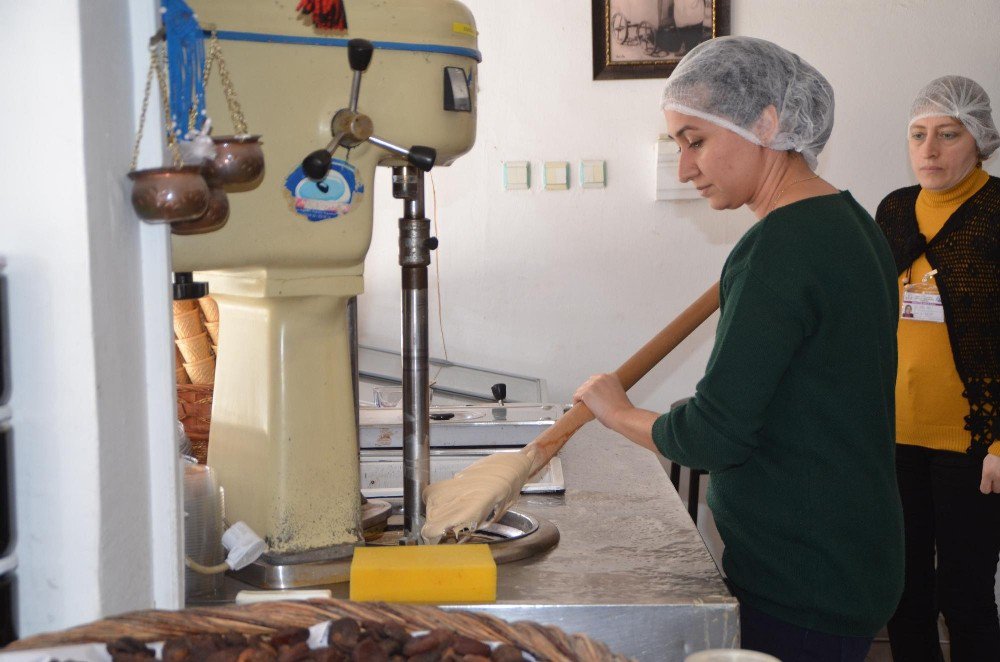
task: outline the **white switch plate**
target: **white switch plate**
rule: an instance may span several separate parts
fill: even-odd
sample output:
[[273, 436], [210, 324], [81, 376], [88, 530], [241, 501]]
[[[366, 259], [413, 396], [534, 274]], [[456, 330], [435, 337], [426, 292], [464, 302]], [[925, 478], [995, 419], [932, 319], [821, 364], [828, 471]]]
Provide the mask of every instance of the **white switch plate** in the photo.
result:
[[674, 140], [665, 135], [661, 135], [656, 143], [656, 200], [698, 199], [700, 195], [697, 189], [691, 182], [681, 183], [678, 178], [679, 160], [678, 146]]
[[508, 161], [503, 163], [502, 173], [503, 177], [503, 186], [505, 190], [524, 190], [530, 188], [530, 163], [526, 161]]
[[568, 162], [544, 162], [544, 181], [546, 190], [565, 190], [569, 188], [569, 166]]
[[603, 188], [605, 185], [605, 162], [602, 160], [582, 160], [580, 166], [580, 178], [581, 186], [585, 188]]

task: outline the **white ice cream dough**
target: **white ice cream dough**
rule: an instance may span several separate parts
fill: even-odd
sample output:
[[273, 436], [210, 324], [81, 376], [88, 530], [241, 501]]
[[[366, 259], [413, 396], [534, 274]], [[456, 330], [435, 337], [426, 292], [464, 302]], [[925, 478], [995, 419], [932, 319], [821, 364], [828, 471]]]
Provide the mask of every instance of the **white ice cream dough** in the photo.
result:
[[529, 477], [532, 464], [530, 455], [524, 451], [512, 452], [497, 452], [478, 460], [449, 479], [429, 485], [425, 492], [426, 518], [420, 534], [427, 543], [435, 544], [447, 533], [461, 534], [475, 531], [493, 512], [493, 518], [498, 519], [517, 499], [523, 486]]

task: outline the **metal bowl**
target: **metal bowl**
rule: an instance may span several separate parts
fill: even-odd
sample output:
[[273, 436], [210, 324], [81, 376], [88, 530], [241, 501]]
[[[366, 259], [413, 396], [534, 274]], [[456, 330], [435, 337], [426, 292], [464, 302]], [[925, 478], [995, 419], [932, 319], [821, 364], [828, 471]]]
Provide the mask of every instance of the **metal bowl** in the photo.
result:
[[256, 184], [264, 171], [264, 157], [259, 134], [248, 136], [226, 136], [212, 137], [216, 150], [216, 155], [214, 159], [206, 161], [204, 168], [206, 177], [210, 182], [228, 186]]
[[209, 194], [208, 185], [202, 175], [200, 166], [185, 166], [178, 168], [168, 167], [147, 169], [130, 172], [128, 176], [133, 182], [131, 201], [136, 212], [141, 219], [151, 223], [186, 221], [197, 219], [205, 213], [209, 204]]
[[190, 235], [208, 233], [222, 228], [227, 222], [230, 210], [227, 194], [221, 186], [214, 185], [209, 187], [209, 204], [203, 215], [192, 221], [172, 223], [171, 232], [178, 235]]

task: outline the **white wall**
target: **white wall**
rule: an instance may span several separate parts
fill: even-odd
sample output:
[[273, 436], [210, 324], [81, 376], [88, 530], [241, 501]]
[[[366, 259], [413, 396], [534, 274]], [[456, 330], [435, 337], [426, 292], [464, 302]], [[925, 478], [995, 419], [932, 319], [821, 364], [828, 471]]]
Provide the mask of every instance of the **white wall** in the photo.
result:
[[[62, 3], [43, 15], [30, 3], [0, 2], [0, 123], [4, 127], [0, 168], [0, 253], [5, 254], [11, 299], [12, 397], [23, 634], [59, 628], [126, 609], [179, 604], [180, 580], [176, 468], [169, 423], [172, 416], [169, 304], [164, 284], [168, 271], [165, 229], [140, 226], [128, 211], [123, 182], [135, 108], [145, 68], [143, 44], [154, 24], [153, 0]], [[753, 220], [747, 211], [714, 213], [701, 202], [653, 202], [653, 141], [662, 130], [658, 81], [591, 81], [590, 4], [567, 0], [468, 0], [481, 29], [480, 130], [476, 148], [453, 167], [436, 171], [445, 329], [452, 360], [547, 377], [553, 399], [566, 400], [586, 374], [612, 369], [716, 279], [726, 253]], [[872, 209], [885, 192], [911, 182], [902, 141], [906, 110], [912, 93], [933, 76], [956, 71], [980, 80], [1000, 107], [1000, 7], [995, 0], [733, 0], [733, 33], [763, 36], [798, 52], [828, 76], [839, 94], [837, 128], [821, 163], [821, 173]], [[399, 346], [399, 305], [395, 218], [401, 214], [384, 173], [378, 183], [377, 225], [361, 304], [362, 342], [389, 347]], [[634, 390], [637, 403], [657, 410], [690, 393], [707, 359], [713, 330], [705, 327]], [[608, 161], [608, 189], [542, 192], [538, 168], [543, 160], [570, 160], [575, 166], [585, 157]], [[504, 159], [532, 161], [536, 184], [527, 192], [502, 193], [498, 166]], [[432, 353], [442, 354], [432, 313]], [[146, 149], [144, 165], [159, 160]]]
[[[5, 128], [0, 169], [0, 251], [8, 261], [12, 399], [20, 621], [21, 635], [64, 627], [130, 609], [180, 604], [176, 453], [173, 445], [170, 331], [166, 229], [142, 227], [132, 213], [124, 177], [131, 154], [134, 103], [133, 35], [142, 58], [155, 18], [153, 3], [101, 2], [63, 3], [43, 17], [28, 3], [4, 3], [0, 8], [0, 85], [4, 92], [0, 122]], [[148, 334], [157, 349], [148, 353], [142, 338]], [[140, 80], [144, 79], [146, 62], [138, 62]]]
[[[464, 0], [476, 16], [484, 62], [480, 65], [479, 133], [474, 150], [450, 167], [433, 171], [438, 200], [440, 280], [446, 341], [451, 360], [547, 378], [552, 400], [565, 402], [588, 374], [612, 370], [717, 279], [726, 254], [754, 220], [748, 211], [713, 212], [704, 201], [654, 202], [654, 140], [665, 128], [658, 108], [661, 80], [591, 81], [591, 3], [566, 0]], [[958, 72], [980, 81], [1000, 112], [1000, 4], [995, 0], [732, 0], [732, 33], [768, 38], [800, 54], [828, 77], [837, 94], [836, 124], [829, 145], [820, 158], [820, 173], [835, 185], [849, 189], [870, 212], [889, 190], [914, 183], [907, 165], [904, 137], [909, 100], [924, 83], [939, 75]], [[376, 183], [375, 233], [366, 264], [366, 294], [359, 298], [361, 342], [388, 348], [399, 347], [399, 280], [396, 249], [399, 202], [391, 199], [386, 171]], [[711, 345], [714, 322], [701, 329], [632, 391], [637, 404], [659, 410], [691, 392], [704, 367]], [[531, 191], [503, 192], [499, 167], [503, 160], [530, 160], [533, 170]], [[540, 166], [544, 160], [569, 160], [574, 182], [570, 191], [543, 191]], [[576, 184], [580, 159], [607, 161], [608, 188], [584, 190]], [[430, 345], [433, 356], [442, 356], [435, 304], [432, 300]], [[391, 129], [380, 126], [379, 133], [391, 140]], [[429, 185], [427, 213], [433, 212]], [[995, 159], [987, 168], [1000, 173]]]

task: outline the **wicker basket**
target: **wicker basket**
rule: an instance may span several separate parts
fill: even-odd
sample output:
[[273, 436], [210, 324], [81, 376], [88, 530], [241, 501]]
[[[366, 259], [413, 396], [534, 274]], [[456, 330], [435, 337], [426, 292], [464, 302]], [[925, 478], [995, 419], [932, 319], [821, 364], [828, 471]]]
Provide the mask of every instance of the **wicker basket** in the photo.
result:
[[207, 456], [213, 397], [213, 384], [176, 384], [177, 394], [178, 416], [192, 445], [192, 455], [202, 464], [206, 464]]
[[319, 622], [348, 616], [355, 619], [398, 623], [410, 631], [448, 628], [473, 638], [511, 644], [529, 653], [539, 660], [586, 662], [612, 661], [623, 662], [627, 659], [611, 652], [606, 645], [579, 634], [570, 635], [555, 627], [524, 621], [509, 623], [490, 615], [468, 611], [445, 611], [431, 606], [355, 602], [340, 600], [313, 600], [306, 602], [269, 602], [238, 606], [196, 608], [179, 611], [163, 611], [157, 610], [134, 612], [58, 632], [40, 635], [15, 642], [3, 650], [24, 650], [87, 642], [108, 642], [127, 635], [146, 643], [194, 633], [218, 633], [235, 631], [247, 634], [265, 634], [289, 625], [307, 627]]

